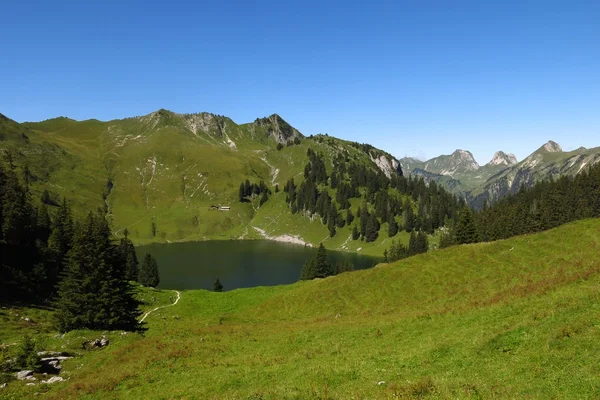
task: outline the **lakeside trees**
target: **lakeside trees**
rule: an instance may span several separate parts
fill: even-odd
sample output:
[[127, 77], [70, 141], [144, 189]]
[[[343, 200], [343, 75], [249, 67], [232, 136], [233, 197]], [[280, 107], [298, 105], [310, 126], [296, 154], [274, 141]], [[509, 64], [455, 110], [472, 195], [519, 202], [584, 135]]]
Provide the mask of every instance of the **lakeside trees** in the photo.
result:
[[133, 296], [133, 287], [126, 281], [135, 271], [136, 258], [132, 244], [126, 237], [119, 244], [113, 243], [110, 229], [104, 215], [89, 213], [86, 219], [80, 222], [74, 221], [70, 206], [64, 198], [61, 202], [50, 202], [48, 193], [43, 194], [38, 204], [34, 205], [27, 179], [20, 183], [15, 166], [11, 164], [6, 168], [0, 164], [0, 242], [0, 299], [11, 302], [20, 301], [44, 303], [53, 302], [56, 307], [56, 320], [58, 328], [62, 331], [78, 328], [109, 329], [137, 329], [138, 303]]
[[144, 260], [140, 269], [139, 276], [139, 282], [143, 285], [149, 287], [157, 287], [160, 281], [159, 271], [157, 262], [155, 258], [150, 254], [146, 253]]

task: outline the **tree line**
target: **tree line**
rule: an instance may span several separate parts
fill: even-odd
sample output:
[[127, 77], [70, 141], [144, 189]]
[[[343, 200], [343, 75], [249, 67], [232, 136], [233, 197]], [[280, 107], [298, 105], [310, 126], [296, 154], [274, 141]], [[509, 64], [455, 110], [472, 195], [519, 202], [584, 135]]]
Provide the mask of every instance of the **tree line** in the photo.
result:
[[251, 201], [247, 198], [254, 198], [262, 194], [262, 195], [259, 201], [259, 205], [263, 205], [269, 198], [272, 193], [262, 179], [259, 183], [260, 184], [252, 183], [247, 179], [239, 185], [238, 198], [240, 202], [247, 202]]
[[514, 236], [539, 232], [550, 229], [575, 220], [600, 217], [600, 164], [596, 164], [573, 177], [569, 176], [563, 176], [556, 180], [552, 179], [539, 182], [529, 188], [522, 187], [518, 193], [506, 197], [490, 205], [486, 202], [481, 210], [477, 211], [464, 207], [460, 212], [458, 218], [449, 231], [444, 234], [441, 239], [440, 247], [446, 247], [456, 244], [461, 244], [492, 241], [509, 238]]
[[[390, 178], [378, 168], [352, 159], [347, 151], [340, 151], [334, 157], [332, 171], [328, 173], [323, 156], [308, 148], [307, 152], [308, 162], [304, 169], [304, 179], [298, 186], [293, 178], [289, 179], [283, 189], [286, 194], [286, 201], [293, 213], [300, 213], [311, 218], [319, 216], [322, 223], [328, 227], [331, 237], [335, 236], [339, 228], [351, 225], [356, 217], [360, 221], [352, 227], [352, 239], [372, 242], [378, 238], [382, 223], [388, 223], [388, 236], [393, 237], [401, 230], [432, 233], [437, 229], [443, 227], [457, 215], [457, 211], [464, 205], [464, 201], [449, 193], [434, 182], [428, 185], [420, 178], [404, 177], [400, 169], [391, 173]], [[362, 199], [360, 206], [353, 213], [350, 200], [354, 198]]]
[[138, 304], [129, 281], [138, 281], [147, 286], [157, 286], [159, 282], [158, 267], [152, 256], [147, 255], [140, 269], [134, 247], [126, 231], [119, 241], [114, 240], [108, 223], [102, 210], [88, 214], [84, 220], [75, 220], [68, 200], [50, 203], [48, 193], [44, 192], [40, 201], [34, 201], [27, 178], [20, 179], [16, 167], [12, 164], [7, 167], [0, 164], [0, 257], [0, 299], [7, 302], [50, 303], [56, 307], [55, 315], [58, 328], [63, 331], [79, 328], [104, 329], [137, 329]]

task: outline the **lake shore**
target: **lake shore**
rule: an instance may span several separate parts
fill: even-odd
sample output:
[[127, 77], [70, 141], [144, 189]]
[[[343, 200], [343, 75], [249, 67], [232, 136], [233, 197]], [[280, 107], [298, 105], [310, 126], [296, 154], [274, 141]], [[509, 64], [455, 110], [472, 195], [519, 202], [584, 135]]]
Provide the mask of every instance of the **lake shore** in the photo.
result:
[[262, 237], [263, 239], [273, 241], [288, 243], [294, 244], [303, 245], [307, 247], [314, 247], [311, 243], [306, 242], [298, 236], [285, 235], [275, 236], [271, 236], [265, 232], [267, 231], [257, 227], [252, 228], [257, 231]]

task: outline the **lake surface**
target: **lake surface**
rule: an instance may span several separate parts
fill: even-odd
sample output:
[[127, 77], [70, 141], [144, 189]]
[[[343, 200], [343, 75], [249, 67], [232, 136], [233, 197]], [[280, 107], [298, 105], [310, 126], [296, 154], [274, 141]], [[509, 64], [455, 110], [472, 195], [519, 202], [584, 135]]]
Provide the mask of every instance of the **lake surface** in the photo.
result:
[[[152, 254], [157, 259], [160, 275], [160, 288], [169, 289], [212, 289], [214, 281], [218, 276], [225, 290], [248, 287], [267, 286], [292, 283], [298, 280], [302, 266], [316, 254], [317, 249], [292, 244], [262, 240], [236, 240], [232, 241], [214, 241], [156, 244], [141, 246], [136, 248], [138, 258], [141, 264], [146, 253]], [[380, 258], [359, 255], [355, 253], [328, 251], [329, 262], [345, 261], [353, 265], [355, 269], [368, 269], [383, 260]]]

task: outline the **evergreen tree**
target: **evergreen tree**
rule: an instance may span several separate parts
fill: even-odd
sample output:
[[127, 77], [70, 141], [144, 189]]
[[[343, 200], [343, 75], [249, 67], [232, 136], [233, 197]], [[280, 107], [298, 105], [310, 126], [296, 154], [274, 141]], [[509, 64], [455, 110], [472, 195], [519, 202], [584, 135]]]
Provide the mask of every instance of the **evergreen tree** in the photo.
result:
[[354, 216], [350, 208], [347, 209], [346, 217], [346, 221], [348, 225], [351, 225], [354, 220]]
[[139, 278], [139, 282], [143, 285], [149, 287], [157, 287], [160, 281], [159, 272], [158, 266], [156, 261], [152, 255], [148, 253], [145, 254], [144, 260], [140, 269]]
[[448, 231], [446, 232], [441, 233], [439, 244], [439, 248], [441, 249], [449, 247], [453, 245], [454, 245], [454, 241], [453, 236], [451, 232]]
[[465, 206], [460, 214], [460, 216], [456, 226], [455, 241], [459, 244], [464, 244], [473, 243], [477, 242], [477, 234], [474, 223], [472, 214], [469, 208]]
[[407, 201], [405, 205], [405, 208], [403, 214], [403, 219], [404, 227], [405, 231], [409, 233], [413, 231], [415, 229], [416, 223], [416, 217], [409, 201]]
[[72, 246], [68, 254], [64, 276], [59, 285], [55, 317], [59, 330], [64, 332], [74, 329], [84, 328], [100, 330], [105, 329], [119, 329], [134, 330], [140, 328], [137, 319], [140, 314], [138, 309], [139, 303], [135, 300], [132, 286], [126, 280], [126, 272], [117, 248], [110, 241], [110, 230], [103, 216], [94, 217], [90, 212], [84, 224], [75, 230]]
[[424, 253], [428, 251], [429, 247], [429, 243], [427, 235], [424, 231], [420, 231], [419, 232], [416, 239], [417, 245], [417, 249], [418, 253]]
[[375, 214], [370, 214], [367, 221], [365, 232], [365, 241], [367, 242], [371, 242], [375, 241], [378, 237], [378, 233], [380, 228], [380, 225]]
[[322, 243], [321, 243], [318, 250], [316, 256], [312, 260], [307, 262], [304, 266], [301, 272], [301, 280], [308, 280], [316, 278], [323, 278], [329, 276], [334, 275], [334, 267], [328, 262], [326, 250]]
[[122, 262], [125, 266], [125, 274], [126, 280], [131, 281], [137, 281], [139, 276], [139, 264], [136, 253], [135, 248], [132, 242], [128, 238], [128, 230], [124, 229], [124, 237], [120, 240], [119, 251]]
[[415, 231], [413, 230], [410, 235], [408, 249], [408, 254], [411, 256], [417, 254], [418, 254], [418, 250], [417, 237]]
[[358, 225], [354, 225], [352, 229], [352, 240], [358, 240], [360, 237], [360, 233], [357, 226]]
[[213, 291], [216, 292], [222, 292], [223, 290], [223, 286], [219, 279], [219, 277], [217, 277], [213, 285]]
[[399, 229], [398, 223], [396, 221], [394, 216], [390, 212], [388, 224], [388, 236], [390, 237], [394, 237], [397, 233]]
[[365, 237], [367, 232], [367, 224], [370, 218], [370, 215], [368, 211], [367, 204], [365, 203], [364, 202], [360, 210], [360, 232], [363, 237]]

